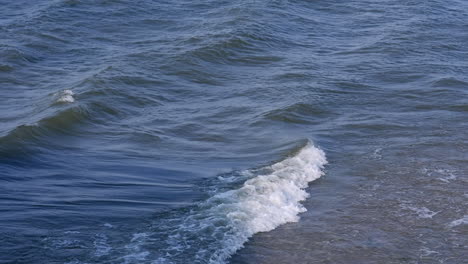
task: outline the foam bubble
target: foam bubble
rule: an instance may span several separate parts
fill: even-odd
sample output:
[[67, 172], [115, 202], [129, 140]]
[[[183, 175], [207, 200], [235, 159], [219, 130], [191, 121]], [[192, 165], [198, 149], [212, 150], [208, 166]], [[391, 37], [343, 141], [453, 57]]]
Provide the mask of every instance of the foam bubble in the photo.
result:
[[64, 90], [58, 95], [60, 96], [57, 100], [57, 102], [64, 103], [71, 103], [75, 101], [73, 97], [74, 94], [73, 91], [69, 90]]

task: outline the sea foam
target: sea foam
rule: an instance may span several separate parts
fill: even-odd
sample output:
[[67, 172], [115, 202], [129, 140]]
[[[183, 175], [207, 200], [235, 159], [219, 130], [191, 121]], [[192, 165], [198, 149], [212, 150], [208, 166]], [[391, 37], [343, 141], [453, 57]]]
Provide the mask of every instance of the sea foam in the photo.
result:
[[323, 175], [323, 166], [327, 163], [324, 152], [311, 144], [307, 144], [297, 154], [270, 166], [260, 169], [264, 173], [257, 175], [251, 171], [243, 172], [251, 177], [237, 188], [227, 191], [218, 193], [201, 203], [186, 216], [178, 216], [184, 219], [177, 224], [177, 228], [170, 233], [166, 241], [169, 245], [164, 252], [160, 252], [160, 257], [155, 263], [178, 263], [177, 258], [183, 256], [191, 255], [195, 263], [222, 263], [243, 246], [246, 241], [254, 234], [260, 232], [266, 232], [274, 229], [280, 225], [290, 222], [295, 222], [299, 220], [298, 214], [307, 210], [300, 202], [306, 199], [309, 195], [305, 189], [311, 181], [315, 180]]
[[468, 224], [468, 215], [464, 215], [464, 217], [459, 219], [455, 220], [448, 224], [449, 227], [455, 227], [461, 225]]
[[69, 90], [65, 90], [59, 93], [59, 99], [58, 97], [57, 102], [62, 103], [71, 103], [75, 101], [74, 97], [72, 96], [74, 95], [73, 91]]
[[327, 163], [323, 151], [309, 144], [295, 156], [286, 159], [271, 166], [271, 173], [264, 175], [260, 175], [248, 180], [238, 189], [216, 195], [206, 202], [213, 214], [226, 215], [228, 223], [236, 231], [236, 235], [231, 238], [225, 240], [225, 249], [220, 251], [218, 255], [213, 257], [214, 262], [224, 259], [239, 249], [254, 233], [270, 231], [282, 224], [299, 220], [298, 214], [307, 210], [300, 202], [306, 199], [309, 195], [305, 190], [309, 182], [316, 180], [323, 175], [322, 167]]

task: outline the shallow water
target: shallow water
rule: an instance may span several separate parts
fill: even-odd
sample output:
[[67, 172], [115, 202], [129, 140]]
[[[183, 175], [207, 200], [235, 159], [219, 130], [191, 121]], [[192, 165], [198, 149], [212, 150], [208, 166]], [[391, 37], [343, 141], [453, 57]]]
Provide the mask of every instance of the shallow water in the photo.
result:
[[0, 263], [349, 263], [463, 263], [468, 255], [468, 138], [467, 134], [468, 94], [468, 4], [463, 1], [237, 1], [126, 1], [110, 0], [0, 1]]

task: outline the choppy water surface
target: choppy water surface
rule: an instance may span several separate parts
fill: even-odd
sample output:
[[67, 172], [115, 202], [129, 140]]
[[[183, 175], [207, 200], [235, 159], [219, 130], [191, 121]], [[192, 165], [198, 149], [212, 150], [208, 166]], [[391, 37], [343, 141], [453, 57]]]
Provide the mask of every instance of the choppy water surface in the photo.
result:
[[468, 4], [464, 1], [417, 0], [413, 1], [166, 1], [70, 0], [0, 1], [0, 263], [304, 263], [465, 263], [468, 255], [468, 91]]

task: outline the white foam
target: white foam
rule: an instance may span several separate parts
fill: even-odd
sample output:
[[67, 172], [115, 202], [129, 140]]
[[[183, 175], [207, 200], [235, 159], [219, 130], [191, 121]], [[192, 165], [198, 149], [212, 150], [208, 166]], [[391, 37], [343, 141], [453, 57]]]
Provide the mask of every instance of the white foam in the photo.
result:
[[137, 253], [128, 255], [123, 258], [124, 260], [123, 264], [132, 263], [139, 263], [146, 260], [147, 257], [150, 253], [147, 251]]
[[78, 234], [81, 232], [77, 231], [65, 231], [64, 234]]
[[378, 160], [382, 159], [382, 155], [381, 153], [383, 149], [382, 148], [379, 148], [375, 149], [372, 155], [373, 158]]
[[426, 247], [423, 247], [420, 249], [420, 253], [421, 251], [420, 257], [425, 257], [436, 254], [439, 254], [439, 252], [432, 250]]
[[250, 236], [255, 233], [269, 231], [284, 223], [297, 221], [299, 213], [307, 210], [298, 202], [305, 200], [309, 194], [304, 190], [310, 182], [320, 177], [324, 173], [320, 170], [326, 162], [324, 154], [322, 151], [312, 146], [307, 146], [297, 155], [275, 164], [271, 166], [272, 172], [266, 175], [260, 175], [245, 182], [241, 188], [216, 195], [207, 202], [217, 203], [221, 201], [223, 204], [223, 211], [227, 211], [228, 219], [235, 225], [242, 229], [246, 236]]
[[133, 253], [131, 253], [123, 257], [124, 261], [123, 263], [125, 264], [136, 263], [140, 263], [140, 262], [145, 260], [150, 253], [148, 251], [144, 250], [141, 248], [148, 236], [148, 233], [136, 233], [132, 235], [131, 243], [125, 246], [126, 250]]
[[441, 181], [448, 183], [453, 180], [456, 180], [457, 178], [453, 172], [449, 170], [444, 170], [440, 169], [435, 171], [444, 176], [439, 178], [437, 178]]
[[431, 177], [437, 177], [437, 179], [445, 183], [449, 183], [452, 181], [457, 179], [457, 177], [455, 174], [456, 172], [452, 170], [448, 169], [432, 169], [424, 168], [423, 167], [422, 172]]
[[421, 218], [431, 218], [439, 213], [441, 211], [436, 212], [432, 211], [425, 207], [421, 207], [421, 208], [405, 205], [402, 208], [410, 210], [414, 212]]
[[75, 101], [75, 99], [73, 97], [74, 94], [73, 91], [69, 90], [65, 90], [59, 93], [59, 95], [60, 96], [57, 100], [57, 102], [64, 103], [71, 103]]
[[460, 219], [455, 220], [450, 223], [449, 224], [448, 226], [450, 227], [454, 227], [465, 224], [468, 224], [468, 215], [464, 215], [464, 217]]
[[112, 249], [112, 248], [108, 243], [108, 239], [106, 235], [102, 234], [97, 234], [94, 242], [95, 250], [95, 255], [99, 257], [104, 256], [109, 254]]
[[[251, 172], [243, 172], [243, 176], [251, 174], [253, 178], [246, 180], [239, 188], [216, 194], [201, 204], [186, 217], [166, 242], [169, 246], [166, 252], [162, 252], [156, 263], [172, 263], [168, 258], [175, 257], [179, 254], [187, 254], [192, 249], [196, 263], [224, 263], [226, 259], [242, 247], [245, 242], [254, 234], [260, 232], [266, 232], [274, 229], [280, 225], [290, 222], [295, 222], [299, 220], [298, 214], [307, 210], [300, 202], [306, 199], [309, 195], [305, 189], [311, 181], [315, 180], [323, 175], [323, 167], [327, 162], [323, 151], [310, 144], [303, 148], [295, 155], [273, 165]], [[187, 242], [195, 236], [204, 237], [195, 242]], [[264, 174], [255, 176], [257, 171], [261, 171]], [[201, 243], [211, 243], [201, 247]]]

